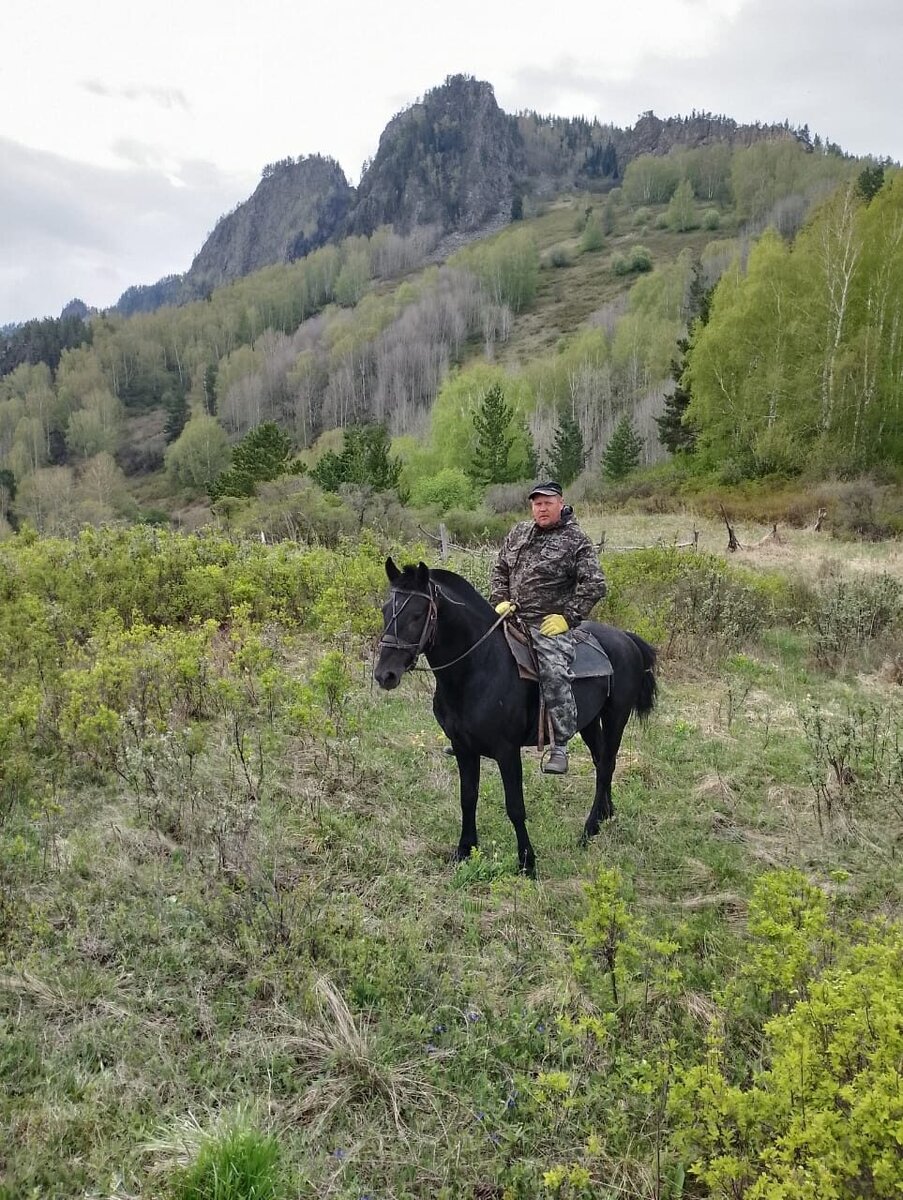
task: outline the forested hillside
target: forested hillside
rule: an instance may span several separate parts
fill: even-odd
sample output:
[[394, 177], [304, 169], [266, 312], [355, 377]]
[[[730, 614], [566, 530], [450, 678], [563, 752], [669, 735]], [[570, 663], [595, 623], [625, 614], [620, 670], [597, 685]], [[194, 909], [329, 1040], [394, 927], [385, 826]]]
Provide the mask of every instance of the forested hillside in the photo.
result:
[[[778, 471], [867, 469], [899, 458], [898, 345], [901, 187], [898, 176], [786, 139], [730, 150], [722, 144], [631, 161], [620, 186], [603, 194], [573, 193], [549, 202], [526, 198], [520, 218], [494, 237], [470, 243], [437, 265], [423, 265], [436, 251], [434, 229], [421, 227], [404, 237], [387, 228], [325, 246], [290, 264], [269, 267], [213, 291], [208, 300], [126, 319], [112, 314], [90, 318], [82, 344], [28, 357], [0, 379], [0, 458], [4, 519], [60, 532], [88, 523], [192, 510], [202, 520], [215, 480], [228, 469], [234, 447], [261, 425], [273, 422], [287, 437], [296, 476], [314, 470], [325, 451], [341, 452], [343, 428], [377, 426], [389, 430], [401, 498], [434, 496], [432, 480], [443, 477], [445, 507], [473, 508], [487, 485], [515, 482], [542, 467], [561, 469], [560, 442], [572, 438], [573, 475], [598, 471], [614, 433], [636, 439], [625, 469], [697, 445], [691, 469], [729, 483]], [[493, 388], [503, 397], [505, 461], [490, 479], [473, 470], [480, 436], [475, 421]], [[694, 434], [678, 444], [659, 433], [674, 374], [684, 368], [687, 401], [676, 420]], [[359, 464], [329, 486], [373, 484]], [[682, 360], [681, 340], [692, 325], [690, 344]]]
[[[432, 224], [374, 225], [208, 290], [204, 299], [133, 314], [78, 312], [11, 331], [0, 368], [0, 1173], [0, 1197], [144, 1197], [167, 1200], [539, 1200], [763, 1200], [875, 1200], [900, 1196], [903, 1034], [903, 649], [903, 174], [782, 133], [704, 142], [707, 117], [688, 118], [701, 144], [685, 148], [683, 122], [640, 121], [645, 147], [626, 156], [613, 130], [523, 115], [515, 119], [524, 160], [563, 177], [545, 193], [518, 189], [490, 237]], [[487, 760], [479, 785], [479, 848], [453, 862], [461, 820], [458, 771], [431, 711], [433, 680], [426, 670], [381, 693], [372, 674], [384, 622], [398, 634], [401, 605], [385, 605], [388, 563], [443, 562], [485, 595], [497, 548], [541, 470], [562, 480], [610, 585], [592, 615], [656, 646], [654, 710], [627, 725], [612, 786], [615, 819], [580, 839], [597, 779], [589, 748], [574, 737], [566, 777], [545, 776], [531, 747], [523, 751], [524, 798], [538, 878], [522, 876], [500, 775]], [[449, 181], [459, 217], [483, 203], [469, 170]], [[343, 187], [326, 162], [327, 191], [340, 207]], [[415, 151], [433, 138], [429, 120], [410, 134]], [[251, 225], [238, 212], [228, 228], [247, 239]], [[374, 183], [374, 221], [389, 217]], [[419, 175], [424, 206], [436, 176]]]

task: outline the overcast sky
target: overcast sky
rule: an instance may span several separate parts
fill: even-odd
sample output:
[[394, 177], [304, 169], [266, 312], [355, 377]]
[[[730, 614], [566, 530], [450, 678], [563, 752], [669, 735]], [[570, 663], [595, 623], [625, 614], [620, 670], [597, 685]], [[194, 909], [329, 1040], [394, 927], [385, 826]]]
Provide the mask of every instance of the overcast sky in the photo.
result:
[[740, 121], [791, 121], [840, 143], [849, 152], [903, 158], [902, 0], [600, 0], [589, 2], [385, 0], [378, 4], [303, 4], [295, 0], [89, 0], [84, 4], [35, 0], [5, 7], [0, 68], [0, 324], [58, 313], [76, 295], [95, 307], [113, 304], [126, 287], [185, 270], [220, 215], [251, 194], [266, 163], [317, 151], [337, 158], [354, 185], [388, 118], [449, 75], [461, 72], [491, 81], [505, 111], [530, 108], [630, 126], [648, 108], [663, 116], [699, 109], [725, 113]]

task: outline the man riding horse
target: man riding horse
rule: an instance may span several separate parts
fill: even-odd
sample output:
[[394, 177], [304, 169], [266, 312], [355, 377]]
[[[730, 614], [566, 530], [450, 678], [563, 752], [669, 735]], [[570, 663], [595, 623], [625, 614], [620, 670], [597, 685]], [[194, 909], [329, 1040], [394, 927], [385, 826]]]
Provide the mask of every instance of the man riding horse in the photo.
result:
[[576, 649], [572, 630], [589, 615], [595, 604], [606, 594], [607, 586], [594, 546], [575, 520], [572, 509], [564, 502], [561, 485], [553, 480], [539, 483], [529, 492], [533, 519], [518, 523], [505, 538], [492, 573], [490, 601], [501, 616], [515, 612], [529, 628], [538, 663], [542, 695], [555, 739], [542, 771], [552, 774], [566, 774], [568, 767], [567, 744], [577, 730], [577, 709], [572, 690], [570, 671]]

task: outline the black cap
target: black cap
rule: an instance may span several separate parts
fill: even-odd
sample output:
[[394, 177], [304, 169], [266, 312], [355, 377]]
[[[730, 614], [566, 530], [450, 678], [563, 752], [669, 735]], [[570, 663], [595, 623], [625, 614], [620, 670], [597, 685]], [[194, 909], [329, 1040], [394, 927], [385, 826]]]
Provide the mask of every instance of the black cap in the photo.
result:
[[558, 482], [550, 480], [538, 483], [533, 487], [529, 494], [529, 499], [533, 499], [536, 495], [558, 496], [562, 496], [562, 487]]

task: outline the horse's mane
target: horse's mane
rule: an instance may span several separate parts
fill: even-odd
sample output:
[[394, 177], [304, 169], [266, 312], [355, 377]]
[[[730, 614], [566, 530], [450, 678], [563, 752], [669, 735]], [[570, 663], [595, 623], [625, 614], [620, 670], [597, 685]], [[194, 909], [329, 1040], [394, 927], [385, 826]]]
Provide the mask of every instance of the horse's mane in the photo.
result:
[[[491, 614], [492, 610], [488, 602], [466, 578], [452, 571], [440, 568], [430, 568], [430, 577], [445, 590], [449, 591], [453, 597], [473, 606], [478, 611]], [[413, 587], [418, 567], [407, 563], [402, 570], [402, 575], [398, 582], [401, 587]]]

